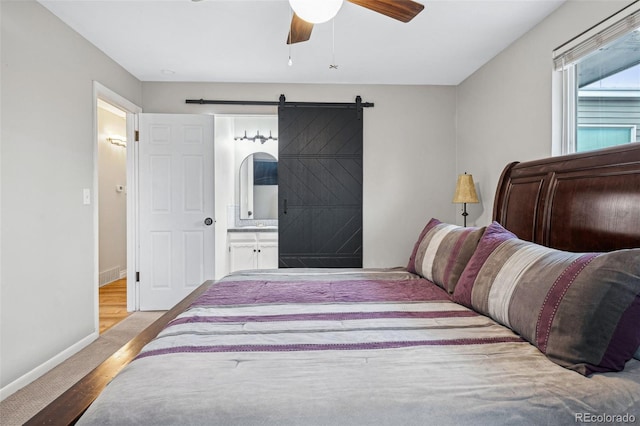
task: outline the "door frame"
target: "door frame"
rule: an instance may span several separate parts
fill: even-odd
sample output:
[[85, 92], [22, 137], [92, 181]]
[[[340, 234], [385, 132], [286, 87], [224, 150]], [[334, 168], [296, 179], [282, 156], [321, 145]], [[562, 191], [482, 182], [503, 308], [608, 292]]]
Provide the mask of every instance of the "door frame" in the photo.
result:
[[135, 133], [138, 128], [137, 115], [142, 112], [142, 108], [98, 82], [93, 80], [93, 184], [93, 223], [94, 245], [94, 281], [93, 285], [94, 293], [95, 331], [99, 331], [99, 208], [97, 195], [99, 186], [98, 177], [98, 118], [97, 103], [100, 99], [125, 111], [127, 132], [126, 161], [127, 188], [126, 199], [127, 210], [126, 214], [127, 230], [126, 240], [127, 254], [127, 312], [139, 310], [139, 296], [135, 278], [138, 263], [137, 236], [138, 199], [137, 176], [138, 146], [134, 143]]

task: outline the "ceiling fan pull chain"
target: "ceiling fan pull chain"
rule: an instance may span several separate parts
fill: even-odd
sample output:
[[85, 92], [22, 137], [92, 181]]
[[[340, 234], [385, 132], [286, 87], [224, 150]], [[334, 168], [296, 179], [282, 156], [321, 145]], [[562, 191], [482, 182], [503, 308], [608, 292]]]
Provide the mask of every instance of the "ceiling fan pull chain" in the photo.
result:
[[[293, 63], [291, 55], [292, 49], [292, 26], [290, 23], [290, 29], [288, 35], [288, 51], [289, 49], [288, 56], [288, 65], [290, 68], [293, 64]], [[292, 10], [290, 6], [289, 8], [289, 21], [291, 24], [292, 20]]]
[[338, 69], [338, 65], [336, 64], [335, 57], [335, 17], [332, 21], [332, 62], [329, 66], [329, 69]]

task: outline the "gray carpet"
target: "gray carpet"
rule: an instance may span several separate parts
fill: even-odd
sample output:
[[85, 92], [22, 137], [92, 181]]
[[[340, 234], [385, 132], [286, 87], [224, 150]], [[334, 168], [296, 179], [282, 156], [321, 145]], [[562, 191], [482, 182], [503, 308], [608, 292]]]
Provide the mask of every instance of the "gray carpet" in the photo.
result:
[[122, 346], [162, 315], [165, 312], [134, 312], [122, 321], [102, 334], [97, 340], [41, 377], [0, 402], [0, 423], [4, 426], [21, 425], [42, 409], [75, 383], [114, 353]]

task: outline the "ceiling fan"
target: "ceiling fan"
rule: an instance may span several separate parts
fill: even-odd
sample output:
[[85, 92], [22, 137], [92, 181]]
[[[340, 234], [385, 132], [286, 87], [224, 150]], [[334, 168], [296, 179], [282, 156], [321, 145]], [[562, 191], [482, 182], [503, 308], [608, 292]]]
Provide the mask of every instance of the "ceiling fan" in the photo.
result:
[[[344, 0], [288, 0], [294, 12], [291, 21], [289, 34], [287, 38], [287, 44], [292, 44], [302, 42], [309, 40], [314, 24], [325, 22], [336, 16]], [[352, 3], [382, 14], [405, 23], [410, 21], [424, 9], [424, 5], [410, 0], [345, 0]]]

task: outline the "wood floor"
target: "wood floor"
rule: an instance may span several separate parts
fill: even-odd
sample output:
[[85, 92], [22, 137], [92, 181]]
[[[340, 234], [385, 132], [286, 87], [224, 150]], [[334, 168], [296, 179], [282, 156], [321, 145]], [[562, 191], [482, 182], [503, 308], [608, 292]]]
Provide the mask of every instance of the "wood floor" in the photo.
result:
[[128, 316], [126, 301], [126, 278], [104, 285], [99, 288], [99, 333], [101, 334]]

